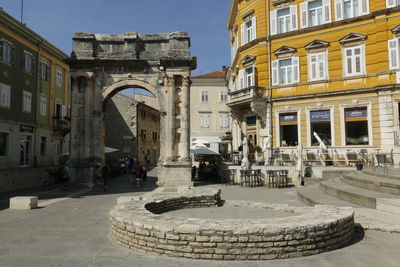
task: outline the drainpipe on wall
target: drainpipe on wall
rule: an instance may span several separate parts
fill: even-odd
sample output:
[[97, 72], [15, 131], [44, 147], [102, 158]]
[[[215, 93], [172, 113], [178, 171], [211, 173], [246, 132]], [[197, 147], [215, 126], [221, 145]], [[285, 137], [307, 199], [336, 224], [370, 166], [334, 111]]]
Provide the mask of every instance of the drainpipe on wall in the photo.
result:
[[269, 128], [268, 130], [271, 137], [270, 145], [273, 147], [272, 128], [272, 114], [273, 116], [272, 107], [272, 77], [271, 72], [272, 68], [271, 59], [271, 38], [270, 31], [271, 33], [270, 26], [270, 20], [269, 22], [270, 16], [269, 18], [270, 12], [270, 0], [267, 0], [266, 19], [267, 17], [266, 23], [268, 24], [267, 31], [267, 48], [268, 68], [268, 72], [269, 76], [268, 83], [268, 96], [269, 110], [266, 112], [269, 112]]
[[[38, 49], [37, 54], [38, 52], [37, 58], [36, 81], [37, 79], [36, 90], [36, 97], [35, 118], [35, 126], [36, 128], [34, 132], [33, 148], [34, 160], [34, 167], [38, 167], [37, 164], [37, 140], [38, 134], [37, 134], [39, 123], [39, 117], [40, 101], [41, 86], [40, 77], [40, 70], [39, 72], [40, 64], [40, 58], [43, 41], [42, 39], [38, 44]], [[40, 145], [40, 140], [39, 143]]]

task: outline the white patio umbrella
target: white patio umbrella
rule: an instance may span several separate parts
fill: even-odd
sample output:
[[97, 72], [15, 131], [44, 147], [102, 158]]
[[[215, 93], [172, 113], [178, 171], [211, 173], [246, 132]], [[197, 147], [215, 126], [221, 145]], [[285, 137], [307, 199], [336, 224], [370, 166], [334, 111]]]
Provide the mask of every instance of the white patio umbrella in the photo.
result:
[[219, 153], [203, 145], [198, 145], [190, 147], [190, 153], [192, 153], [198, 155], [219, 155]]
[[247, 139], [247, 137], [246, 136], [243, 140], [242, 144], [242, 148], [243, 156], [241, 167], [245, 169], [249, 169], [250, 167], [249, 158], [248, 160], [249, 152], [249, 147]]
[[[111, 153], [119, 151], [118, 149], [113, 148], [109, 147], [105, 147], [104, 149], [104, 153]], [[60, 154], [60, 156], [69, 156], [70, 154], [70, 152], [67, 152]]]
[[302, 186], [303, 184], [303, 166], [302, 151], [303, 149], [301, 144], [299, 144], [297, 148], [298, 157], [296, 167], [296, 169], [295, 169], [298, 173], [298, 177], [300, 180]]
[[325, 144], [324, 144], [322, 140], [316, 132], [313, 132], [314, 137], [316, 138], [320, 145], [320, 148], [326, 150], [327, 148]]

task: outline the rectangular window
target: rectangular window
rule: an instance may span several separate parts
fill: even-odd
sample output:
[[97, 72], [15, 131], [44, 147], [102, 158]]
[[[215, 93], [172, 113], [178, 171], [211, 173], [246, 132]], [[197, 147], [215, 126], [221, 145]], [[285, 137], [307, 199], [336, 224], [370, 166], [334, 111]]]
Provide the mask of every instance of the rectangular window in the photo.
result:
[[309, 56], [309, 80], [312, 81], [322, 80], [327, 79], [327, 67], [326, 52], [320, 52], [318, 53], [310, 53]]
[[0, 156], [7, 156], [8, 154], [8, 146], [9, 134], [7, 133], [1, 133], [0, 131]]
[[33, 57], [31, 54], [25, 51], [23, 56], [24, 62], [24, 71], [29, 73], [33, 73], [34, 62]]
[[255, 71], [254, 66], [253, 66], [240, 70], [239, 71], [239, 89], [242, 89], [250, 87], [255, 86]]
[[45, 96], [41, 96], [40, 99], [40, 114], [44, 116], [48, 115], [47, 114], [47, 98]]
[[141, 130], [141, 138], [143, 141], [146, 140], [146, 130], [142, 129]]
[[400, 0], [386, 0], [386, 7], [388, 8], [397, 7], [395, 6], [400, 6]]
[[152, 132], [152, 138], [155, 143], [157, 140], [157, 132]]
[[0, 107], [6, 108], [10, 108], [11, 96], [11, 86], [3, 83], [0, 83]]
[[25, 112], [30, 113], [31, 111], [32, 97], [32, 93], [28, 91], [23, 90], [23, 112]]
[[314, 146], [319, 146], [320, 144], [317, 138], [314, 134], [315, 132], [317, 135], [325, 145], [331, 145], [331, 115], [330, 110], [319, 110], [317, 111], [310, 111], [310, 119], [311, 141], [311, 145]]
[[364, 51], [363, 46], [356, 46], [354, 47], [344, 48], [344, 58], [345, 76], [353, 76], [360, 75], [364, 74]]
[[321, 25], [323, 22], [323, 9], [322, 0], [318, 0], [316, 1], [312, 1], [308, 3], [308, 8], [309, 22], [309, 26], [314, 26]]
[[40, 78], [43, 80], [50, 80], [50, 68], [48, 63], [43, 60], [40, 63], [39, 72]]
[[395, 39], [388, 40], [389, 58], [389, 67], [391, 70], [395, 70], [400, 69], [400, 39], [398, 38], [393, 38]]
[[292, 57], [294, 58], [275, 60], [272, 63], [272, 81], [273, 85], [286, 85], [295, 83], [299, 82], [300, 77], [299, 76], [299, 58], [297, 57]]
[[345, 115], [346, 145], [368, 145], [369, 143], [368, 125], [367, 112], [367, 108], [356, 108], [354, 109], [345, 109]]
[[348, 19], [351, 18], [363, 15], [369, 14], [369, 0], [335, 0], [335, 16], [336, 20]]
[[226, 102], [228, 99], [228, 95], [227, 90], [221, 90], [220, 93], [220, 101], [222, 102]]
[[292, 31], [297, 30], [298, 26], [297, 25], [297, 5], [292, 5], [286, 8], [276, 10], [272, 10], [270, 13], [270, 25], [271, 33], [272, 35], [282, 33], [288, 32]]
[[202, 91], [201, 90], [200, 101], [204, 103], [205, 103], [209, 101], [209, 92], [206, 90]]
[[1, 40], [0, 43], [0, 60], [2, 60], [4, 62], [11, 64], [13, 60], [14, 52], [14, 48], [11, 43], [8, 42], [4, 40]]
[[298, 132], [297, 117], [297, 113], [286, 113], [284, 114], [280, 114], [280, 138], [281, 136], [280, 145], [283, 146], [297, 146], [298, 144]]
[[41, 156], [45, 156], [47, 153], [47, 137], [42, 136], [40, 139], [40, 154]]
[[257, 121], [257, 120], [256, 116], [251, 116], [246, 118], [246, 122], [247, 126], [255, 126]]
[[209, 128], [210, 126], [210, 114], [200, 114], [200, 124], [201, 128]]
[[63, 70], [59, 67], [57, 67], [56, 70], [56, 84], [58, 87], [62, 87], [63, 81]]
[[253, 17], [249, 20], [244, 22], [241, 26], [242, 36], [242, 40], [241, 44], [244, 45], [256, 39], [256, 19], [257, 18]]
[[229, 128], [229, 115], [227, 114], [220, 114], [220, 128]]

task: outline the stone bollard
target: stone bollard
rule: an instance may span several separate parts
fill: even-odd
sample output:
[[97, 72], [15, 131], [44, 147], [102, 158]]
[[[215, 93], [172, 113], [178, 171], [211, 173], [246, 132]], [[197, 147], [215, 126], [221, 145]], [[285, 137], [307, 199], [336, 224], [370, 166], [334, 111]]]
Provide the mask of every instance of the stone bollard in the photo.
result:
[[38, 207], [38, 197], [36, 196], [21, 196], [17, 197], [14, 197], [10, 198], [10, 209], [13, 210], [27, 210], [34, 209]]

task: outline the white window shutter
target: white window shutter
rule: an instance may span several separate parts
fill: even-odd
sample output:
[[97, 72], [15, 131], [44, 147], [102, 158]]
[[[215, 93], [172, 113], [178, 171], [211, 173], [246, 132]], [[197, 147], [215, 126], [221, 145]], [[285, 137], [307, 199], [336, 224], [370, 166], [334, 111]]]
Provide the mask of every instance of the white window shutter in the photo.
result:
[[62, 105], [62, 118], [66, 117], [67, 115], [67, 110], [65, 105]]
[[241, 69], [240, 71], [239, 69], [239, 89], [242, 89], [246, 87], [245, 80], [246, 80], [245, 77], [245, 69]]
[[395, 38], [395, 39], [388, 40], [389, 60], [389, 67], [391, 70], [398, 69], [399, 69], [400, 65], [399, 58], [400, 60], [399, 53], [399, 39]]
[[361, 71], [363, 74], [367, 74], [366, 65], [366, 54], [365, 45], [361, 45]]
[[391, 8], [396, 6], [396, 0], [386, 0], [386, 6], [387, 8]]
[[292, 62], [293, 72], [292, 70], [293, 76], [293, 82], [296, 83], [300, 82], [299, 64], [299, 57], [294, 57], [292, 58]]
[[294, 31], [292, 30], [297, 30], [298, 28], [298, 24], [297, 17], [298, 19], [297, 10], [297, 5], [291, 5], [290, 9], [291, 17], [291, 30]]
[[256, 38], [257, 34], [256, 21], [256, 17], [252, 17], [252, 40], [255, 40], [257, 37]]
[[306, 1], [301, 3], [300, 4], [300, 12], [301, 28], [305, 28], [308, 27], [308, 1]]
[[246, 39], [246, 35], [245, 24], [244, 22], [241, 26], [241, 44], [242, 46], [247, 43]]
[[254, 66], [250, 67], [252, 68], [252, 72], [251, 83], [249, 86], [255, 86], [255, 67]]
[[343, 20], [343, 10], [344, 12], [343, 8], [344, 4], [343, 6], [343, 0], [335, 0], [335, 19], [336, 21]]
[[277, 10], [272, 10], [270, 13], [270, 27], [271, 35], [273, 35], [277, 34]]
[[360, 11], [360, 15], [364, 15], [369, 14], [369, 0], [361, 0]]
[[278, 85], [279, 83], [279, 60], [273, 60], [272, 63], [272, 85]]
[[330, 23], [331, 21], [331, 1], [329, 0], [323, 0], [323, 11], [324, 19], [324, 23]]

